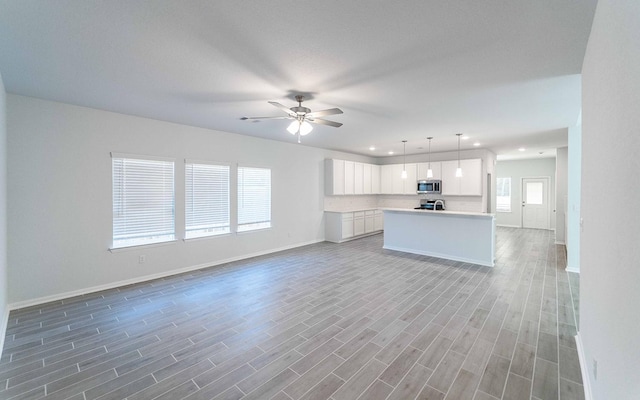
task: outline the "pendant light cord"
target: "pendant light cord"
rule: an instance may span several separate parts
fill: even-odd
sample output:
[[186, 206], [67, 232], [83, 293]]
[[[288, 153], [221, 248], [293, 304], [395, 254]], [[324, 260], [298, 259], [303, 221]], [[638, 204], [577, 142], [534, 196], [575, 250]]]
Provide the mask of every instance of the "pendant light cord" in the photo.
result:
[[407, 140], [403, 140], [403, 171], [406, 171], [406, 144]]

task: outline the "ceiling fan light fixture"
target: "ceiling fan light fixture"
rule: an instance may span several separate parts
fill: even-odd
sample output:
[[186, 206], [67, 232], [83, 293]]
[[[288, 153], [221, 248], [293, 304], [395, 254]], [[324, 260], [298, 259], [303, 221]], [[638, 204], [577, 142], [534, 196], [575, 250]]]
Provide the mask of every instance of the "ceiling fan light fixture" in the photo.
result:
[[300, 123], [300, 135], [303, 136], [304, 136], [310, 133], [313, 129], [312, 125], [308, 122], [306, 121], [302, 121], [304, 122]]
[[297, 133], [300, 126], [300, 125], [299, 121], [295, 120], [288, 126], [287, 131], [293, 135], [294, 135]]

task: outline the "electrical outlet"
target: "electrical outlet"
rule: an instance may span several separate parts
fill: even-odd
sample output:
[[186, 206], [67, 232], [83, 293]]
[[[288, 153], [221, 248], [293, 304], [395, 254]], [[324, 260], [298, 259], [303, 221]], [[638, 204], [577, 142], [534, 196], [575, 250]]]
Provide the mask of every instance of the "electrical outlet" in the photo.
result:
[[593, 359], [593, 370], [594, 380], [597, 380], [597, 373], [598, 363], [596, 359]]
[[146, 262], [146, 255], [140, 255], [139, 258], [139, 264], [142, 264]]

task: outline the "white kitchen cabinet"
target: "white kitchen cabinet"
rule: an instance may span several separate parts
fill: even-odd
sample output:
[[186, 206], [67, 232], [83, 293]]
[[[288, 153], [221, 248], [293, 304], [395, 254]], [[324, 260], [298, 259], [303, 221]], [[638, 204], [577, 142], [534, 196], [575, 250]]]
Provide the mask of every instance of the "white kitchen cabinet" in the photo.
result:
[[333, 159], [325, 159], [325, 195], [360, 195], [381, 194], [381, 166], [372, 164], [349, 161]]
[[366, 210], [364, 213], [365, 223], [364, 230], [365, 228], [365, 233], [370, 233], [375, 231], [375, 210]]
[[364, 194], [364, 167], [363, 163], [355, 162], [354, 165], [354, 194], [359, 195]]
[[441, 162], [431, 162], [431, 166], [433, 177], [427, 178], [427, 174], [429, 163], [417, 163], [417, 180], [437, 179], [441, 179], [442, 174], [441, 173]]
[[345, 164], [344, 160], [326, 159], [325, 162], [325, 195], [345, 195]]
[[381, 169], [382, 172], [381, 177], [381, 192], [384, 194], [416, 194], [417, 168], [417, 164], [413, 163], [409, 164], [406, 164], [407, 178], [402, 180], [402, 172], [405, 167], [405, 164], [399, 164], [383, 165]]
[[381, 165], [381, 194], [394, 194], [394, 184], [395, 180], [394, 180], [393, 176], [400, 173], [401, 169], [399, 171], [396, 165]]
[[482, 175], [482, 159], [469, 159], [467, 160], [461, 160], [461, 167], [464, 175], [460, 181], [460, 194], [464, 196], [482, 196], [483, 192]]
[[381, 192], [381, 166], [377, 165], [371, 165], [371, 179], [372, 189], [371, 193], [374, 194], [380, 194]]
[[351, 161], [345, 161], [345, 174], [344, 174], [345, 188], [344, 195], [351, 195], [355, 194], [355, 163]]
[[460, 160], [460, 166], [462, 170], [463, 177], [456, 177], [455, 173], [458, 166], [458, 160], [448, 161], [441, 162], [442, 171], [442, 195], [475, 196], [482, 196], [482, 159], [467, 159], [465, 160]]
[[363, 236], [377, 233], [382, 230], [382, 211], [378, 210], [361, 210], [350, 212], [325, 212], [325, 240], [331, 242], [338, 243]]
[[417, 190], [417, 163], [406, 164], [407, 179], [400, 178], [403, 184], [403, 194], [411, 194], [415, 195]]
[[353, 213], [353, 236], [359, 236], [364, 234], [365, 232], [365, 211], [358, 211]]
[[383, 211], [381, 210], [375, 210], [374, 213], [374, 231], [382, 231], [384, 227]]
[[363, 194], [372, 194], [372, 169], [373, 165], [369, 164], [363, 164]]
[[343, 239], [350, 238], [354, 236], [354, 223], [353, 213], [342, 213], [341, 216], [341, 232], [340, 237]]

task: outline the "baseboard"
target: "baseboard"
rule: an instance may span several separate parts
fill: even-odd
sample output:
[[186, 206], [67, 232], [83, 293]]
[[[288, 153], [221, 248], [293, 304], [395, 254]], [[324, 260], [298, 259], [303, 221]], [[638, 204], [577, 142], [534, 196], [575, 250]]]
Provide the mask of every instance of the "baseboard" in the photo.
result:
[[565, 269], [565, 271], [574, 273], [578, 273], [578, 274], [580, 273], [580, 269], [579, 268], [571, 267], [567, 266]]
[[557, 245], [565, 245], [567, 244], [563, 241], [559, 241], [557, 239], [554, 243]]
[[496, 224], [497, 227], [501, 227], [514, 228], [521, 228], [521, 226], [517, 225], [498, 224]]
[[453, 256], [448, 254], [444, 254], [433, 252], [418, 250], [410, 248], [406, 248], [394, 246], [384, 245], [383, 248], [384, 249], [403, 252], [428, 256], [433, 257], [462, 262], [474, 264], [491, 267], [495, 267], [495, 259], [490, 262], [485, 260], [473, 259], [461, 257]]
[[148, 281], [184, 273], [228, 263], [287, 250], [318, 243], [323, 242], [325, 239], [320, 239], [277, 248], [229, 258], [167, 271], [161, 273], [146, 275], [130, 279], [113, 282], [107, 284], [95, 286], [83, 289], [61, 293], [29, 300], [12, 303], [8, 305], [7, 318], [8, 316], [8, 311], [44, 304], [49, 302], [61, 300], [119, 287]]
[[585, 397], [585, 400], [591, 400], [593, 399], [588, 372], [586, 356], [585, 356], [583, 344], [581, 338], [579, 331], [575, 338], [581, 371]]
[[0, 321], [0, 355], [2, 355], [3, 351], [6, 332], [8, 325], [8, 320], [10, 309], [8, 305], [6, 306], [4, 310], [2, 310], [3, 313], [2, 318]]

